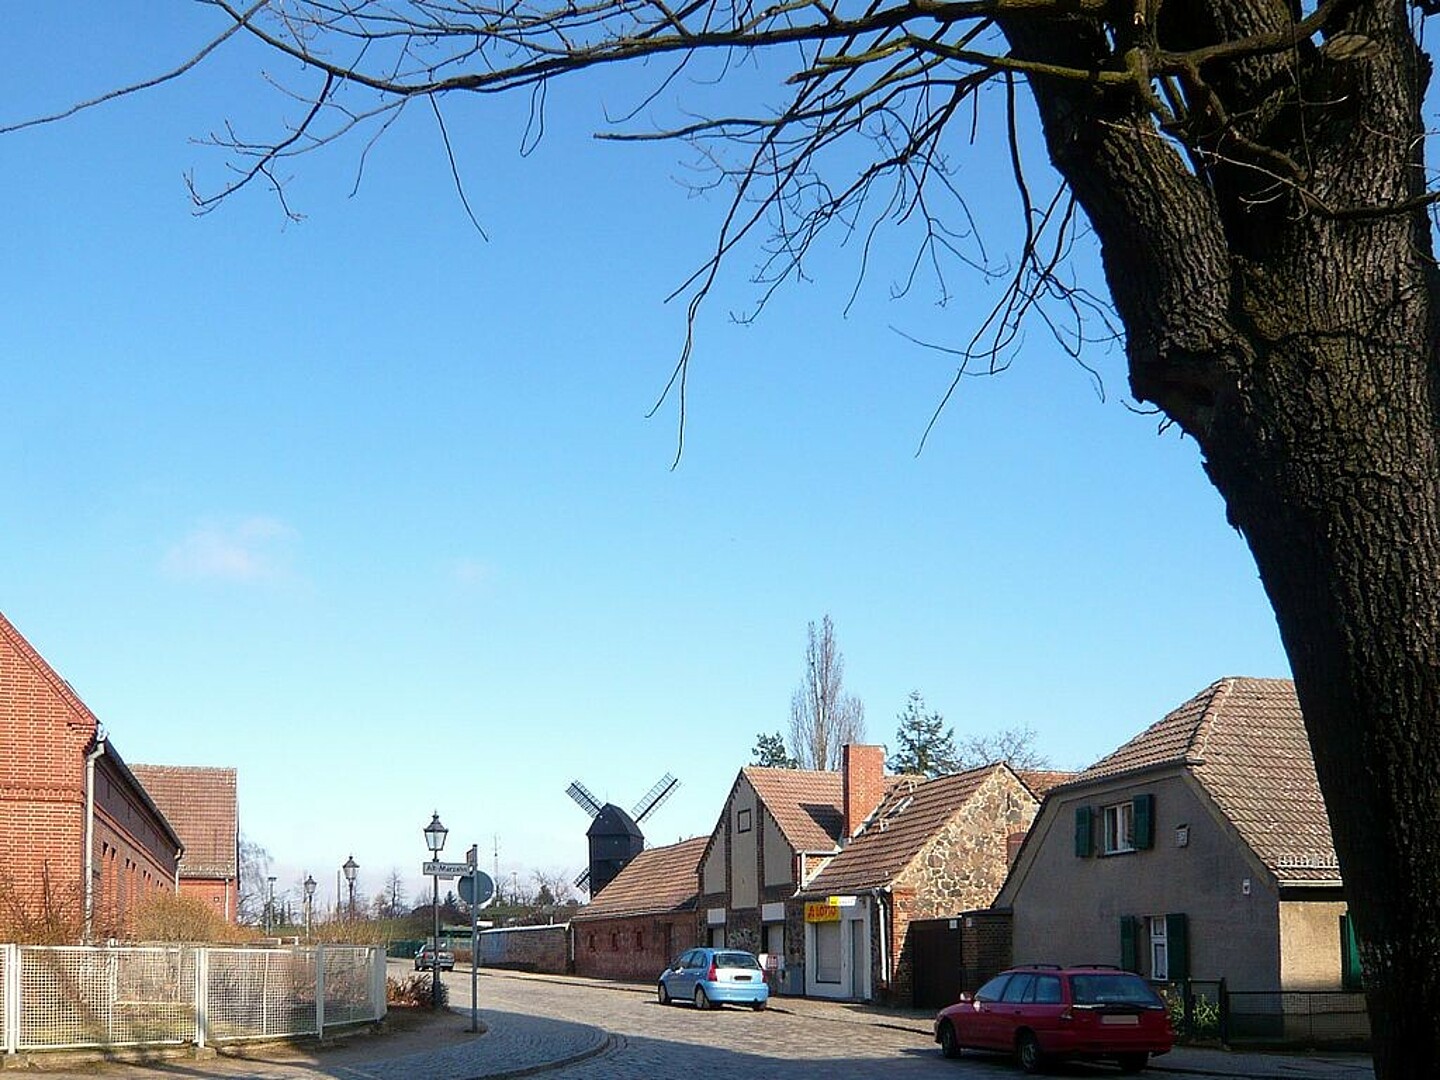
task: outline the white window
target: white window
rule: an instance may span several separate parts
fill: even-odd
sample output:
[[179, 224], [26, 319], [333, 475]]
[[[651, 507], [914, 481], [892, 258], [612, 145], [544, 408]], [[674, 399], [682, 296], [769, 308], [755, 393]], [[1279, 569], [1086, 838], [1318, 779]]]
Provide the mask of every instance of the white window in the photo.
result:
[[1150, 976], [1152, 980], [1163, 981], [1168, 980], [1168, 958], [1167, 919], [1163, 916], [1149, 916], [1150, 952]]
[[1133, 803], [1126, 802], [1103, 807], [1103, 854], [1109, 854], [1134, 851]]

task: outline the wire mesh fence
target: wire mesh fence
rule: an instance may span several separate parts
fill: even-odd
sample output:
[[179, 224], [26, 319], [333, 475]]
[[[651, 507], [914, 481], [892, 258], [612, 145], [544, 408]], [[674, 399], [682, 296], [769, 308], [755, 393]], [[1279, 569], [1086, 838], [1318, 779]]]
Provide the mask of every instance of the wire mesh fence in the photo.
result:
[[179, 946], [115, 947], [52, 947], [0, 945], [0, 1050], [10, 1053], [33, 1050], [210, 1043], [252, 1038], [322, 1034], [327, 1026], [377, 1020], [385, 1015], [383, 949], [334, 945], [281, 949]]

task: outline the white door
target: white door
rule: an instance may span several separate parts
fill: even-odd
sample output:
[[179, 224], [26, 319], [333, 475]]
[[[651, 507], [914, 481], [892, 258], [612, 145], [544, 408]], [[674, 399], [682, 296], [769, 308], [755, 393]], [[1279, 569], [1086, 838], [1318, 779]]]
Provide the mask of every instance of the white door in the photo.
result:
[[864, 1000], [868, 998], [867, 988], [869, 967], [869, 944], [865, 921], [861, 919], [852, 919], [843, 924], [848, 928], [851, 959], [850, 968], [851, 996], [857, 999]]
[[838, 921], [814, 923], [815, 952], [814, 973], [815, 982], [823, 988], [821, 992], [839, 993], [842, 976], [842, 923]]

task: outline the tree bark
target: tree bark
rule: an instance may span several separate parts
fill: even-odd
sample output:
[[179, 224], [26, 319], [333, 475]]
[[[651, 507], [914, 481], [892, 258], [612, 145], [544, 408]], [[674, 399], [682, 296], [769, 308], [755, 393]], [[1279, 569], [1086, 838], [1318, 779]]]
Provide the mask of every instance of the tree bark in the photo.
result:
[[[1316, 51], [1206, 74], [1230, 114], [1245, 119], [1217, 132], [1195, 169], [1158, 133], [1135, 93], [1058, 80], [1030, 79], [1053, 162], [1075, 191], [1102, 244], [1106, 274], [1126, 331], [1132, 391], [1155, 403], [1196, 439], [1230, 518], [1249, 544], [1277, 618], [1304, 714], [1361, 949], [1380, 1080], [1440, 1075], [1440, 664], [1440, 448], [1437, 444], [1437, 282], [1427, 210], [1404, 205], [1424, 194], [1422, 100], [1428, 72], [1400, 4], [1353, 5], [1339, 29], [1368, 40], [1367, 55], [1335, 61]], [[1014, 19], [1003, 28], [1020, 56], [1083, 67], [1105, 54], [1097, 29], [1078, 24], [1075, 34]], [[1269, 175], [1263, 188], [1235, 140], [1263, 143], [1298, 163], [1294, 177]], [[1177, 0], [1168, 32], [1201, 44], [1221, 31], [1190, 20]], [[1266, 25], [1264, 3], [1241, 1], [1259, 13], [1251, 25]]]

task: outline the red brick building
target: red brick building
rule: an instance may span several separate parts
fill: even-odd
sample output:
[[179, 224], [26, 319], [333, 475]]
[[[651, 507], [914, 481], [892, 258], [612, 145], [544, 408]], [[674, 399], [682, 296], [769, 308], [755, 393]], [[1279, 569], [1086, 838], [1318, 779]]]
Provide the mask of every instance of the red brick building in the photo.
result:
[[672, 845], [647, 849], [630, 861], [593, 901], [571, 917], [575, 971], [585, 976], [642, 981], [653, 980], [681, 952], [699, 944], [695, 910], [698, 881], [698, 864], [710, 838], [705, 835]]
[[179, 866], [179, 890], [182, 895], [193, 896], [208, 904], [218, 915], [232, 923], [236, 921], [239, 897], [237, 774], [235, 768], [149, 765], [136, 764], [131, 769], [179, 835], [185, 847]]
[[94, 714], [7, 619], [0, 614], [0, 929], [5, 937], [33, 933], [42, 925], [100, 937], [121, 933], [138, 903], [149, 893], [177, 889], [177, 868], [184, 844], [110, 742]]

